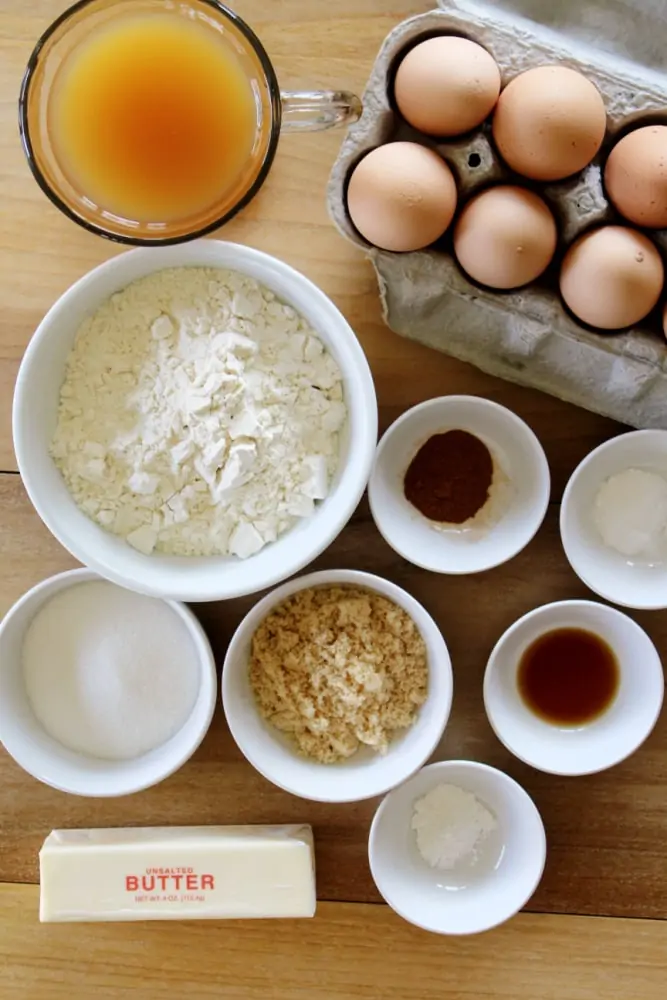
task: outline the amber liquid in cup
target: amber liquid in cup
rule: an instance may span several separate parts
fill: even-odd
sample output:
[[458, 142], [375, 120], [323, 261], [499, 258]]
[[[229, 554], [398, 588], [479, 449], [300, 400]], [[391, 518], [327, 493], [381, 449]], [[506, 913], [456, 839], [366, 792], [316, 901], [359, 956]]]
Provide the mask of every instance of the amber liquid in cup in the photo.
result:
[[190, 20], [176, 14], [156, 12], [127, 15], [98, 27], [67, 56], [54, 79], [48, 103], [48, 131], [61, 167], [73, 185], [86, 193], [87, 197], [111, 215], [144, 223], [159, 220], [167, 223], [187, 217], [205, 216], [212, 206], [224, 207], [233, 201], [250, 165], [257, 127], [256, 107], [251, 82], [234, 50], [222, 34], [202, 21]]
[[19, 98], [19, 127], [28, 163], [40, 187], [63, 213], [92, 232], [126, 243], [153, 245], [175, 243], [208, 233], [228, 220], [257, 193], [269, 172], [281, 130], [319, 130], [355, 120], [362, 110], [357, 96], [343, 91], [281, 92], [270, 59], [253, 30], [220, 0], [80, 0], [48, 27], [29, 59]]

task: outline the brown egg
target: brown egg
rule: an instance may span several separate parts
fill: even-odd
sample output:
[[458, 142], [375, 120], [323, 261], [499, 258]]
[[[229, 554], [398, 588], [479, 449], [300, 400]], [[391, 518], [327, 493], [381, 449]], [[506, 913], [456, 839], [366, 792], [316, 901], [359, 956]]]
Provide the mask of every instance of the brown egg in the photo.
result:
[[366, 155], [355, 168], [350, 178], [347, 193], [348, 210], [353, 223], [361, 235], [370, 243], [380, 248], [392, 251], [410, 251], [428, 246], [444, 233], [453, 218], [457, 198], [456, 185], [450, 169], [437, 153], [419, 144], [408, 142], [395, 142], [378, 147]]
[[546, 203], [535, 193], [515, 186], [498, 186], [478, 194], [464, 207], [456, 226], [454, 236], [454, 250], [460, 265], [469, 276], [481, 284], [498, 289], [517, 288], [534, 280], [546, 269], [553, 257], [557, 241], [556, 223]]
[[583, 75], [567, 67], [550, 65], [534, 68], [515, 77], [501, 93], [493, 119], [493, 135], [500, 154], [510, 167], [520, 174], [538, 181], [552, 181], [565, 178], [583, 169], [597, 154], [605, 135], [606, 115], [604, 103], [598, 89]]
[[501, 81], [500, 72], [496, 62], [486, 49], [474, 42], [457, 36], [437, 36], [420, 43], [410, 50], [400, 63], [395, 79], [394, 92], [396, 103], [402, 115], [409, 124], [427, 134], [442, 137], [456, 136], [475, 128], [491, 113], [498, 99]]
[[667, 126], [656, 125], [641, 128], [629, 133], [614, 146], [607, 161], [604, 178], [608, 196], [620, 214], [635, 224], [651, 228], [667, 228]]
[[639, 322], [654, 308], [661, 294], [664, 280], [664, 267], [659, 253], [654, 245], [644, 234], [623, 226], [606, 226], [588, 233], [575, 242], [566, 255], [562, 265], [560, 280], [560, 289], [564, 300], [575, 316], [591, 326], [604, 330], [619, 330]]

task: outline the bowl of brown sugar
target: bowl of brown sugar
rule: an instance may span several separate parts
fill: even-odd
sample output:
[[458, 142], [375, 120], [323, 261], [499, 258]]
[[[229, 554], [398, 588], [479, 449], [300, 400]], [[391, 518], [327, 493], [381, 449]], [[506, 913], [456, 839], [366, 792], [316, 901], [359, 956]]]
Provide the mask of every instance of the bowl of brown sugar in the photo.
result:
[[228, 647], [222, 674], [222, 700], [230, 731], [247, 760], [267, 779], [295, 795], [312, 800], [338, 802], [355, 801], [383, 794], [409, 777], [425, 763], [437, 747], [449, 718], [453, 691], [452, 667], [446, 644], [436, 623], [414, 597], [388, 580], [360, 571], [338, 570], [310, 574], [280, 586], [258, 603], [241, 622]]
[[550, 492], [550, 476], [547, 460], [540, 442], [528, 425], [509, 409], [481, 397], [452, 395], [431, 399], [405, 412], [385, 433], [378, 446], [368, 491], [371, 510], [377, 527], [391, 547], [410, 562], [425, 569], [442, 574], [469, 574], [487, 570], [506, 562], [524, 548], [536, 533], [546, 514]]

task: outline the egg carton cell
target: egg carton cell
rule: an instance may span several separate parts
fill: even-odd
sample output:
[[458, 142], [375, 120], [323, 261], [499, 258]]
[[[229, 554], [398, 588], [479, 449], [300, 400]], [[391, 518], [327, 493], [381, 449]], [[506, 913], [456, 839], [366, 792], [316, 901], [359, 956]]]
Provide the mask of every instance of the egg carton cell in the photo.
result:
[[[563, 306], [556, 279], [564, 251], [580, 234], [605, 223], [623, 223], [606, 198], [602, 177], [606, 158], [615, 141], [633, 126], [667, 120], [667, 76], [496, 7], [467, 0], [440, 0], [438, 9], [399, 24], [385, 40], [375, 62], [363, 97], [363, 115], [348, 131], [331, 174], [328, 191], [329, 212], [340, 232], [369, 255], [377, 274], [385, 320], [394, 331], [473, 364], [497, 376], [538, 389], [633, 426], [667, 428], [667, 349], [658, 308], [638, 327], [618, 333], [599, 333], [578, 323]], [[607, 133], [600, 153], [582, 172], [563, 181], [537, 184], [512, 173], [497, 154], [488, 121], [469, 135], [450, 140], [436, 139], [418, 133], [401, 119], [392, 103], [392, 80], [400, 56], [416, 42], [436, 34], [458, 34], [484, 45], [499, 65], [504, 86], [517, 75], [534, 67], [556, 63], [579, 71], [596, 85], [604, 100], [607, 116]], [[559, 248], [553, 265], [533, 285], [500, 294], [474, 284], [466, 277], [451, 254], [451, 240], [446, 237], [433, 248], [407, 253], [392, 253], [372, 247], [358, 234], [346, 210], [346, 185], [351, 171], [367, 151], [395, 139], [415, 140], [436, 150], [449, 164], [457, 180], [460, 207], [477, 191], [497, 183], [513, 183], [538, 191], [552, 208], [559, 227]], [[648, 232], [664, 255], [667, 250], [667, 230]]]
[[457, 180], [459, 200], [466, 199], [480, 189], [509, 180], [512, 175], [499, 160], [489, 135], [480, 131], [465, 140], [455, 139], [445, 142], [436, 142], [435, 148], [451, 167]]

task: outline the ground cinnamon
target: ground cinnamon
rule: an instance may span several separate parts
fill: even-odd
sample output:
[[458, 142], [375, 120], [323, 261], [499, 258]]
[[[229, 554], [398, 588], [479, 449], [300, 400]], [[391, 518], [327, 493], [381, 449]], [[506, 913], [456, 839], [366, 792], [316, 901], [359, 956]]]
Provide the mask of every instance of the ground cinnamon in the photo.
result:
[[474, 435], [464, 430], [454, 429], [430, 437], [412, 459], [404, 478], [404, 492], [406, 499], [426, 517], [433, 521], [460, 524], [475, 516], [487, 502], [493, 477], [493, 459], [486, 445]]

